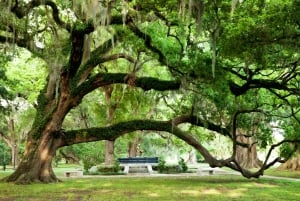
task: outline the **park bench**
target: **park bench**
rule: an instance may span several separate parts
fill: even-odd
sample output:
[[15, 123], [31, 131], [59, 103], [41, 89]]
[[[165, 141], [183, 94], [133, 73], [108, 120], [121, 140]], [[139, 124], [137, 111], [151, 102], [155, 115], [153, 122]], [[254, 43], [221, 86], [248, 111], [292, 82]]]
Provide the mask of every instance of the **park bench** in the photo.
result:
[[83, 171], [81, 170], [71, 170], [69, 171], [65, 171], [65, 177], [82, 177], [83, 175]]
[[215, 170], [216, 172], [215, 168], [207, 167], [203, 168], [199, 168], [197, 172], [198, 172], [199, 175], [202, 175], [204, 173], [209, 173], [207, 174], [211, 175], [215, 174]]
[[215, 173], [215, 169], [213, 168], [205, 168], [200, 170], [203, 172], [207, 172], [210, 174], [208, 175], [213, 175]]
[[118, 160], [121, 167], [124, 167], [124, 173], [128, 174], [129, 172], [129, 168], [132, 167], [147, 167], [148, 172], [151, 174], [153, 173], [152, 166], [157, 166], [158, 164], [158, 157], [131, 157], [127, 158], [119, 158]]

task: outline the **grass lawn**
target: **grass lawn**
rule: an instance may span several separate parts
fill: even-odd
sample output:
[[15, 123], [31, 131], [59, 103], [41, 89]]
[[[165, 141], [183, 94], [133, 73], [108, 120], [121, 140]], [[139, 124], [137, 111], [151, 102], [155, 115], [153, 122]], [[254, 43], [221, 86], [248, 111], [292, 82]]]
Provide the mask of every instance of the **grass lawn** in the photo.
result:
[[[109, 177], [75, 178], [64, 179], [64, 182], [55, 184], [45, 184], [17, 185], [4, 183], [0, 183], [0, 201], [123, 201], [127, 200], [134, 201], [149, 201], [153, 200], [158, 201], [188, 201], [211, 200], [226, 201], [230, 200], [241, 201], [262, 201], [267, 200], [272, 201], [287, 200], [285, 201], [296, 200], [300, 200], [300, 182], [296, 182], [284, 180], [266, 179], [246, 179], [239, 176], [228, 175], [224, 176], [219, 176], [182, 177]], [[5, 175], [0, 171], [0, 178]]]
[[295, 178], [300, 179], [300, 171], [295, 171], [281, 170], [277, 170], [274, 168], [270, 168], [272, 169], [269, 169], [265, 171], [265, 175], [268, 175], [280, 177], [284, 177]]

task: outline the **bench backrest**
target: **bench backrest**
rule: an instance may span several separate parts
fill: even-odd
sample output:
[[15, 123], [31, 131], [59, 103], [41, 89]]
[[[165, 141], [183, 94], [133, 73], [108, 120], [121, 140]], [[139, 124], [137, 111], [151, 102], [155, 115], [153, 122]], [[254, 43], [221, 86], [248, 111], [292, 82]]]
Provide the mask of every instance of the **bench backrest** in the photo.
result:
[[131, 157], [127, 158], [118, 158], [119, 163], [124, 163], [122, 164], [126, 163], [124, 164], [129, 163], [158, 163], [158, 157]]

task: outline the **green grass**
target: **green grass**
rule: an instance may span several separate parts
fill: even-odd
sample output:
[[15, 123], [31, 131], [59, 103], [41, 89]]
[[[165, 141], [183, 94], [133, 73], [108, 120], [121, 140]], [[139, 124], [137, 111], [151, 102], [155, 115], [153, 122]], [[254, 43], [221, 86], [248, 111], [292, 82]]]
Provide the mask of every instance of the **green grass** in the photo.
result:
[[[219, 176], [220, 175], [191, 177], [183, 174], [179, 177], [140, 177], [118, 176], [96, 176], [88, 178], [64, 178], [63, 175], [66, 170], [82, 169], [82, 167], [75, 165], [59, 165], [55, 170], [57, 176], [63, 179], [63, 183], [51, 184], [17, 185], [5, 183], [0, 183], [0, 201], [103, 201], [124, 201], [128, 200], [141, 201], [161, 200], [165, 201], [169, 200], [180, 201], [207, 200], [212, 201], [216, 200], [253, 201], [261, 201], [300, 200], [300, 182], [281, 179], [246, 179], [240, 176], [229, 175]], [[275, 169], [266, 170], [266, 175], [286, 177], [300, 178], [300, 172], [294, 171], [279, 171]], [[5, 172], [0, 170], [0, 179], [12, 173], [13, 169], [9, 169]]]
[[281, 170], [277, 170], [273, 168], [274, 169], [269, 169], [265, 171], [265, 175], [267, 175], [281, 177], [295, 178], [300, 179], [300, 171], [295, 171]]
[[[189, 201], [208, 200], [212, 201], [216, 200], [261, 201], [300, 200], [300, 182], [294, 182], [285, 180], [263, 179], [246, 179], [239, 176], [228, 176], [219, 176], [179, 177], [129, 177], [125, 176], [119, 177], [100, 177], [73, 179], [64, 179], [63, 183], [50, 184], [14, 185], [15, 184], [0, 183], [0, 201], [103, 201], [124, 201], [128, 200], [141, 201], [161, 200], [166, 201]], [[5, 176], [0, 171], [0, 177]]]

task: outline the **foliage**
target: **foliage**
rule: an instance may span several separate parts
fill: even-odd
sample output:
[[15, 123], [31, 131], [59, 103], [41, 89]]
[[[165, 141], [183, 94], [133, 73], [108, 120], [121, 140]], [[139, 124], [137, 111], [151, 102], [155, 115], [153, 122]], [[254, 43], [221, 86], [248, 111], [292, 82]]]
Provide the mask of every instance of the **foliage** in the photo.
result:
[[186, 163], [183, 158], [180, 158], [179, 162], [178, 163], [179, 166], [182, 172], [187, 172], [188, 168], [187, 164]]
[[180, 158], [179, 162], [178, 160], [178, 165], [174, 165], [166, 164], [166, 161], [161, 157], [160, 156], [159, 161], [157, 168], [159, 173], [184, 173], [188, 171], [188, 167], [183, 158]]
[[6, 165], [10, 164], [11, 158], [10, 152], [8, 147], [2, 142], [0, 142], [0, 165], [4, 167]]
[[120, 171], [120, 164], [118, 160], [114, 160], [113, 168], [113, 172], [117, 172], [116, 173]]
[[166, 161], [161, 157], [159, 158], [158, 169], [159, 173], [161, 173], [165, 171], [166, 167]]
[[75, 155], [79, 157], [79, 159], [81, 159], [84, 166], [84, 170], [88, 170], [89, 169], [93, 166], [101, 163], [104, 162], [104, 146], [102, 142], [94, 142], [92, 143], [83, 144], [73, 145], [72, 148], [73, 152], [74, 150]]

